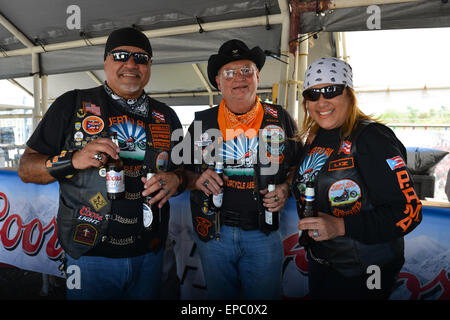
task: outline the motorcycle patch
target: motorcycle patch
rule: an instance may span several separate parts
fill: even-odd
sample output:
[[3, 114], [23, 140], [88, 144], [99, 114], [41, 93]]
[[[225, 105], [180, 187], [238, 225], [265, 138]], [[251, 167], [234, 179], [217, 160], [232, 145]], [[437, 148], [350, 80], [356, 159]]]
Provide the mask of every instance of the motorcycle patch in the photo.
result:
[[328, 192], [328, 197], [332, 207], [337, 206], [347, 205], [356, 202], [361, 196], [361, 190], [358, 184], [351, 180], [347, 179], [343, 179], [338, 181], [331, 185]]

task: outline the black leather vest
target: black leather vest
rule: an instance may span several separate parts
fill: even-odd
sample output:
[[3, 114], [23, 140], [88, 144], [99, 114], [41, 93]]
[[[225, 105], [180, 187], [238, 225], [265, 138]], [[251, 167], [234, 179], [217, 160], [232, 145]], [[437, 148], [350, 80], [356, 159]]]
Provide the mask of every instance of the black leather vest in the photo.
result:
[[[105, 176], [100, 168], [90, 168], [79, 172], [71, 177], [60, 180], [60, 198], [57, 219], [57, 228], [58, 238], [63, 249], [73, 258], [77, 258], [104, 241], [108, 241], [108, 225], [111, 218], [111, 202], [107, 199]], [[81, 149], [84, 144], [97, 137], [103, 132], [108, 130], [108, 113], [109, 98], [104, 90], [103, 86], [77, 91], [74, 113], [67, 138], [63, 150], [70, 150]], [[156, 159], [162, 150], [148, 144], [146, 150], [143, 164], [155, 168]], [[163, 216], [166, 220], [158, 234], [152, 236], [165, 239], [167, 231], [169, 207], [167, 203], [163, 208]], [[169, 115], [163, 105], [158, 101], [151, 99], [150, 110], [156, 110], [168, 119]], [[136, 234], [132, 237], [139, 237], [144, 230], [142, 226], [142, 215], [138, 213], [138, 222], [136, 228]], [[147, 122], [145, 128], [148, 142], [152, 140], [151, 133]], [[169, 160], [169, 167], [163, 169], [171, 170]], [[97, 110], [89, 113], [92, 108]], [[149, 120], [152, 115], [149, 111]], [[170, 127], [168, 134], [172, 132]], [[134, 201], [142, 201], [140, 198]]]
[[[373, 208], [368, 197], [366, 185], [358, 172], [356, 160], [357, 155], [356, 142], [359, 135], [370, 123], [369, 121], [361, 121], [350, 137], [343, 139], [315, 177], [315, 184], [316, 204], [319, 211], [338, 217], [349, 215], [357, 215], [360, 211], [369, 210]], [[382, 266], [399, 259], [403, 259], [404, 247], [404, 241], [401, 237], [390, 242], [373, 244], [366, 244], [345, 236], [341, 236], [330, 240], [316, 242], [308, 249], [309, 257], [321, 263], [327, 264], [346, 276], [356, 276], [366, 272], [368, 266], [373, 265]], [[297, 210], [301, 209], [302, 204], [301, 200], [302, 196], [296, 186], [299, 180], [297, 169], [294, 177], [293, 192], [297, 201]], [[305, 160], [301, 159], [300, 164]]]
[[[255, 211], [257, 211], [260, 231], [266, 234], [271, 233], [264, 227], [264, 208], [261, 195], [259, 191], [265, 189], [270, 181], [284, 182], [289, 168], [286, 160], [281, 163], [277, 172], [273, 174], [266, 174], [265, 168], [269, 167], [271, 159], [267, 158], [261, 161], [258, 151], [257, 163], [254, 167], [254, 187], [253, 194], [258, 205]], [[208, 213], [207, 205], [208, 198], [203, 191], [195, 190], [190, 192], [190, 201], [193, 226], [200, 239], [204, 241], [210, 241], [215, 235], [214, 215]], [[263, 119], [260, 128], [259, 140], [261, 140], [261, 133], [266, 128], [272, 128], [281, 127], [286, 134], [285, 119], [285, 110], [280, 106], [261, 102], [264, 112]], [[218, 105], [216, 107], [195, 113], [195, 121], [201, 121], [202, 125], [202, 134], [210, 129], [215, 129], [219, 130], [218, 120]], [[289, 151], [287, 137], [284, 142], [277, 145], [277, 149], [271, 150], [269, 142], [266, 146], [269, 153], [271, 151], [279, 157], [285, 157]], [[213, 166], [209, 166], [201, 159], [197, 159], [195, 167], [195, 172], [200, 174], [209, 168], [213, 169]], [[194, 144], [203, 140], [198, 136], [191, 137]], [[210, 145], [206, 143], [200, 146], [203, 150]], [[238, 203], [235, 211], [239, 211]], [[210, 146], [215, 142], [213, 140]]]

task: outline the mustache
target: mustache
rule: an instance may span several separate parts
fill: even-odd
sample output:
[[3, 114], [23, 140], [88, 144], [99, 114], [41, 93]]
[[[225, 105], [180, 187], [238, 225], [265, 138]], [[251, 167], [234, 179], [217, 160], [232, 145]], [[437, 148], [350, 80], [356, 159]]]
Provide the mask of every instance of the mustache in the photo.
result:
[[130, 73], [135, 75], [139, 77], [142, 77], [142, 73], [138, 70], [134, 69], [124, 68], [125, 69], [121, 69], [118, 73], [118, 75], [121, 75], [126, 73]]

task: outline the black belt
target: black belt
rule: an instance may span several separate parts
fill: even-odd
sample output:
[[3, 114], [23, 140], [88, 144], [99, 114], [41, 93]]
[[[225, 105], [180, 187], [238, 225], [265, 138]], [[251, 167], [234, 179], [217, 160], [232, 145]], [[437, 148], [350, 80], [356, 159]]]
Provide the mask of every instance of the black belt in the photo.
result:
[[221, 210], [221, 219], [223, 223], [228, 226], [239, 227], [244, 230], [255, 230], [259, 229], [258, 218], [258, 212], [250, 212], [242, 213], [234, 211], [228, 210]]

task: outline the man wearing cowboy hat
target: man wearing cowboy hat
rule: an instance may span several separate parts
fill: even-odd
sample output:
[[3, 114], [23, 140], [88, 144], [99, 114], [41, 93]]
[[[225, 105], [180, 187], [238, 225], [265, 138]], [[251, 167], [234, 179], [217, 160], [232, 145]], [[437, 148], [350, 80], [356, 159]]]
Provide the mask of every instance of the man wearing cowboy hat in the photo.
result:
[[[260, 73], [266, 58], [262, 48], [256, 47], [250, 50], [244, 42], [234, 39], [224, 43], [217, 53], [210, 57], [208, 63], [208, 76], [212, 85], [221, 91], [223, 98], [219, 106], [197, 113], [184, 140], [191, 145], [192, 164], [187, 165], [188, 187], [191, 191], [191, 208], [193, 224], [207, 286], [208, 299], [279, 299], [281, 294], [281, 279], [283, 252], [281, 237], [278, 229], [277, 212], [281, 211], [288, 198], [289, 188], [285, 182], [287, 174], [293, 165], [298, 146], [288, 139], [295, 136], [296, 124], [288, 113], [280, 106], [261, 102], [256, 93], [259, 83]], [[215, 163], [223, 163], [224, 169], [223, 179], [213, 169]], [[223, 192], [222, 205], [212, 205], [212, 195], [218, 196]], [[277, 185], [274, 191], [268, 191], [268, 183]], [[263, 173], [269, 166], [275, 170]]]

